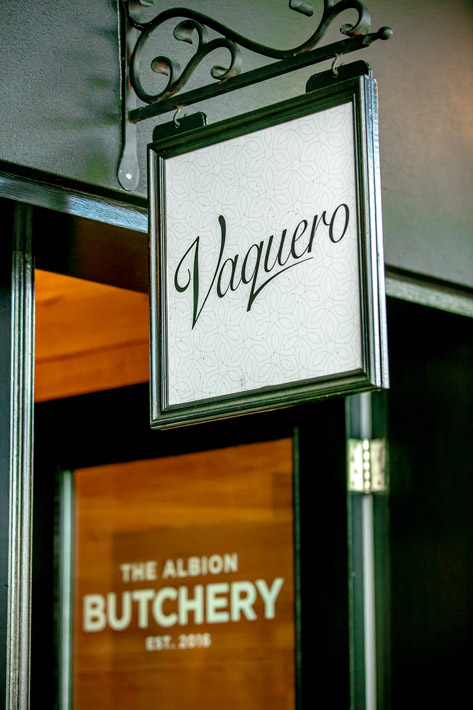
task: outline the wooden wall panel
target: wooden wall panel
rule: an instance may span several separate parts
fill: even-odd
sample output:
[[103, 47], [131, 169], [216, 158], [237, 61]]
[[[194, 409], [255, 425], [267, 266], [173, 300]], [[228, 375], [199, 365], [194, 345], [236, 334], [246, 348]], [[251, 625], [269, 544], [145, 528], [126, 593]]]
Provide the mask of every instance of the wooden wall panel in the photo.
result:
[[35, 401], [42, 401], [148, 381], [149, 375], [148, 297], [144, 294], [37, 270], [36, 275], [36, 368]]

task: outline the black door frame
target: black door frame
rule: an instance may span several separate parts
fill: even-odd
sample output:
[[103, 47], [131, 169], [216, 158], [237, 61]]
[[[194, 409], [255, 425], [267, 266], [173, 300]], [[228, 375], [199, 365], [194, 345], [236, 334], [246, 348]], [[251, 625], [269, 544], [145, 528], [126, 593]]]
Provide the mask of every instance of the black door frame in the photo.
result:
[[0, 545], [0, 696], [6, 708], [25, 710], [29, 707], [31, 574], [31, 536], [33, 468], [32, 463], [33, 417], [34, 331], [34, 271], [31, 252], [32, 208], [16, 203], [1, 201], [4, 230], [4, 237], [1, 244], [0, 277]]
[[148, 416], [148, 384], [74, 397], [36, 405], [34, 563], [32, 699], [38, 698], [52, 706], [56, 703], [58, 640], [50, 633], [57, 615], [58, 596], [53, 584], [58, 574], [58, 548], [59, 480], [62, 472], [88, 466], [147, 458], [154, 458], [288, 437], [294, 440], [295, 485], [294, 498], [299, 523], [294, 531], [296, 567], [296, 691], [298, 707], [310, 707], [320, 695], [320, 686], [314, 682], [314, 670], [332, 694], [337, 707], [347, 707], [349, 703], [348, 585], [347, 580], [348, 565], [345, 464], [344, 401], [339, 399], [303, 407], [163, 432], [150, 430]]

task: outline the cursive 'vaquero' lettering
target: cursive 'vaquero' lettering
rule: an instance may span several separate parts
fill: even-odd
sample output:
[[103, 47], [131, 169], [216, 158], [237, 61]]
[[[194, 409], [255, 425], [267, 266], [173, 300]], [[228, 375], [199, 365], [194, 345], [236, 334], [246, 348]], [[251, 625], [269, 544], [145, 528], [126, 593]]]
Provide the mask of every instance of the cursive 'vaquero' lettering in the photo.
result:
[[[194, 328], [213, 289], [219, 298], [224, 298], [229, 291], [235, 292], [243, 284], [249, 286], [247, 308], [249, 312], [258, 295], [275, 278], [288, 270], [313, 258], [312, 253], [315, 237], [321, 224], [328, 228], [328, 238], [335, 244], [339, 243], [346, 234], [350, 218], [349, 209], [345, 203], [341, 203], [328, 218], [326, 211], [314, 216], [309, 231], [309, 223], [306, 219], [299, 221], [289, 241], [286, 228], [277, 241], [273, 235], [250, 246], [245, 255], [235, 254], [224, 259], [224, 255], [227, 233], [226, 221], [224, 215], [219, 215], [220, 243], [217, 259], [210, 285], [202, 292], [199, 266], [200, 246], [200, 236], [197, 236], [180, 260], [174, 275], [174, 287], [180, 293], [185, 292], [188, 288], [192, 288], [193, 303], [192, 328]], [[187, 264], [190, 259], [191, 269]]]

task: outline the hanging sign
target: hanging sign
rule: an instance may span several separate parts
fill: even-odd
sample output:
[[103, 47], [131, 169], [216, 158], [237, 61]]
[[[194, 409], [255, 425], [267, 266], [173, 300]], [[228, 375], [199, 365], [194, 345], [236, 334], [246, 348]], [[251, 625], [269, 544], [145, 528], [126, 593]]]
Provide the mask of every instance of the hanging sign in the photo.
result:
[[370, 73], [326, 85], [295, 99], [150, 145], [151, 353], [152, 426], [163, 428], [292, 405], [330, 394], [353, 393], [387, 386], [385, 315], [375, 83]]

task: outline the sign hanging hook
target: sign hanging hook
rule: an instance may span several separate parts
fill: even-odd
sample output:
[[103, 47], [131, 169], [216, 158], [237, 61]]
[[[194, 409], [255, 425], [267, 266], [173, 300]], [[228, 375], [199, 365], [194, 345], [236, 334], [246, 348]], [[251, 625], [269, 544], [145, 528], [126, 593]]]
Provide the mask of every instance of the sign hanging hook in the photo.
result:
[[340, 65], [340, 59], [342, 55], [338, 54], [334, 54], [334, 60], [331, 68], [334, 78], [338, 78], [338, 69]]
[[178, 119], [178, 117], [183, 107], [181, 106], [177, 106], [173, 118], [174, 127], [179, 128], [180, 124], [180, 122]]

